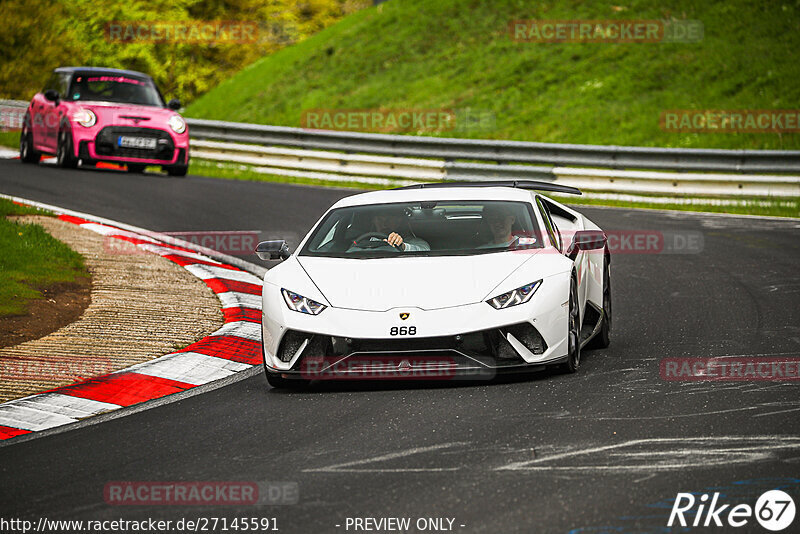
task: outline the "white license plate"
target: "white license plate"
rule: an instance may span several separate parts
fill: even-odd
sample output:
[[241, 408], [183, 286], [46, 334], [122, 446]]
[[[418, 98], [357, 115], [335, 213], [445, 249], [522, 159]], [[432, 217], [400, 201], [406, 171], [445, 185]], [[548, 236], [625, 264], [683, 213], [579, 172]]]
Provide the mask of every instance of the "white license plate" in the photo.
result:
[[157, 139], [153, 138], [122, 136], [118, 136], [118, 146], [125, 148], [148, 149], [156, 149]]

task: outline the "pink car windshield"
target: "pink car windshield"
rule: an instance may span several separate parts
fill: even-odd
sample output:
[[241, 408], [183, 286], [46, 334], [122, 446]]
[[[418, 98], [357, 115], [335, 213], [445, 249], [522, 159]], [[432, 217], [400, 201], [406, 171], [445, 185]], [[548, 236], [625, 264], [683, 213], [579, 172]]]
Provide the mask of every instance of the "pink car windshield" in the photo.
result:
[[66, 100], [77, 101], [99, 101], [164, 107], [163, 101], [152, 81], [128, 76], [87, 74], [78, 73], [74, 75]]

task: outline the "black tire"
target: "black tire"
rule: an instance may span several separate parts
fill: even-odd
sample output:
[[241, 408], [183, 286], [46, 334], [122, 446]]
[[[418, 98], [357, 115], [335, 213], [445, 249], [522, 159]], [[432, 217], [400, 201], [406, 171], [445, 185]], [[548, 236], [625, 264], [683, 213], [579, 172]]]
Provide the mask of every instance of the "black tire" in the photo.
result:
[[577, 284], [574, 276], [572, 276], [570, 285], [568, 323], [568, 349], [567, 360], [562, 367], [565, 372], [570, 373], [576, 373], [580, 365], [581, 350], [580, 345], [580, 318], [578, 301]]
[[31, 132], [29, 117], [26, 116], [24, 121], [22, 130], [20, 134], [20, 160], [24, 163], [38, 163], [41, 158], [41, 152], [34, 150], [32, 130]]
[[59, 132], [58, 136], [57, 153], [57, 162], [60, 167], [65, 168], [76, 168], [79, 160], [74, 154], [73, 138], [71, 133], [67, 128], [62, 128]]
[[607, 348], [610, 344], [611, 337], [612, 317], [611, 283], [610, 270], [610, 263], [607, 254], [604, 261], [603, 280], [603, 322], [600, 331], [590, 341], [585, 348], [594, 349], [600, 349]]
[[165, 168], [169, 176], [178, 177], [185, 177], [188, 171], [188, 165], [177, 165], [173, 166], [169, 166], [165, 167]]
[[127, 164], [126, 167], [127, 172], [132, 173], [143, 173], [146, 167], [146, 165], [142, 164]]

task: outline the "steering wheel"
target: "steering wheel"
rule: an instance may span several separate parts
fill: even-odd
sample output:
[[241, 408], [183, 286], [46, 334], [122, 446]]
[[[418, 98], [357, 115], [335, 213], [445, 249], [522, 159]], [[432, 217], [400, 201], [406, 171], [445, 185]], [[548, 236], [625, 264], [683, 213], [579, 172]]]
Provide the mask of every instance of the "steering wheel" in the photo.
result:
[[[390, 246], [400, 251], [399, 247], [396, 247], [383, 240], [388, 238], [388, 234], [380, 232], [371, 231], [360, 235], [353, 241], [353, 245], [359, 248], [368, 249], [373, 249], [386, 246]], [[372, 237], [379, 238], [379, 240], [372, 240]]]

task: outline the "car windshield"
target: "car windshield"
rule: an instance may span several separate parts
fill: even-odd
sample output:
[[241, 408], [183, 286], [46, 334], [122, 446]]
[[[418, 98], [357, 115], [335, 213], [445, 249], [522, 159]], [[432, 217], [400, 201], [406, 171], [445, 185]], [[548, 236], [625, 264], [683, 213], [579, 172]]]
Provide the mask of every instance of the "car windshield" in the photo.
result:
[[152, 80], [127, 75], [93, 74], [85, 74], [77, 73], [73, 78], [66, 100], [77, 101], [99, 101], [164, 107], [164, 103]]
[[541, 235], [530, 205], [523, 202], [501, 201], [431, 201], [357, 206], [338, 208], [329, 212], [312, 233], [300, 253], [301, 256], [352, 258], [379, 258], [405, 256], [436, 256], [473, 255], [542, 247]]

